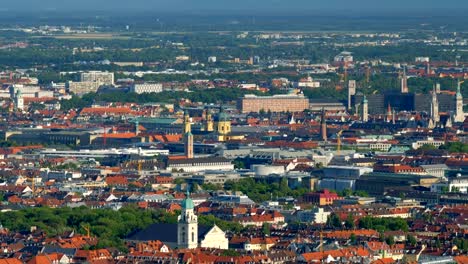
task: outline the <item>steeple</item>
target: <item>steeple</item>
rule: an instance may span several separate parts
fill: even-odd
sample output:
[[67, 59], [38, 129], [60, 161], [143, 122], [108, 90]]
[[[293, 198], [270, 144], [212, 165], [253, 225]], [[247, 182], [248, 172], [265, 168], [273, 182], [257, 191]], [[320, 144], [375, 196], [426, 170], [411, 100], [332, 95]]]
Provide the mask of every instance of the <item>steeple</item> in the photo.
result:
[[406, 67], [403, 67], [403, 75], [401, 79], [401, 93], [408, 93], [407, 76], [406, 71]]

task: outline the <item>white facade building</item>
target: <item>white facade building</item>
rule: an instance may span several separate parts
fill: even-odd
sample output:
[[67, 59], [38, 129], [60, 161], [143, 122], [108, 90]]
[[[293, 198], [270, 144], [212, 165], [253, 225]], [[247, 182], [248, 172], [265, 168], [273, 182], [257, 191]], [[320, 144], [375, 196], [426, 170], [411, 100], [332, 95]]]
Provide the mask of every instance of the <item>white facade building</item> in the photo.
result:
[[81, 73], [80, 80], [83, 82], [94, 82], [98, 83], [102, 85], [113, 85], [114, 83], [114, 73], [110, 72], [91, 71], [89, 72]]
[[312, 210], [308, 210], [300, 211], [297, 212], [297, 217], [300, 222], [313, 223], [318, 224], [322, 224], [326, 223], [328, 218], [331, 214], [330, 212], [327, 212], [322, 208], [317, 207]]
[[139, 84], [133, 84], [131, 87], [130, 91], [138, 94], [147, 93], [159, 93], [163, 91], [163, 85], [160, 83], [143, 83]]

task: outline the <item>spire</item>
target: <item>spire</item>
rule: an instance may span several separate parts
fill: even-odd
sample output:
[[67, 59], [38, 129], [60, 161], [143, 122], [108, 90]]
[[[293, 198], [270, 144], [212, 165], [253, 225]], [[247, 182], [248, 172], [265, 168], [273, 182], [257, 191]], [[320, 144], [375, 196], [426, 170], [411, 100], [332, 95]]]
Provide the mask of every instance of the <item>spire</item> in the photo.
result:
[[406, 71], [406, 67], [403, 67], [403, 75], [401, 79], [401, 93], [408, 93], [407, 78]]
[[189, 186], [187, 185], [186, 197], [182, 202], [182, 209], [188, 210], [187, 209], [188, 209], [191, 210], [189, 209], [194, 209], [194, 205], [193, 201], [190, 197]]
[[458, 97], [462, 97], [461, 92], [461, 82], [458, 78], [457, 85], [457, 91], [456, 96]]

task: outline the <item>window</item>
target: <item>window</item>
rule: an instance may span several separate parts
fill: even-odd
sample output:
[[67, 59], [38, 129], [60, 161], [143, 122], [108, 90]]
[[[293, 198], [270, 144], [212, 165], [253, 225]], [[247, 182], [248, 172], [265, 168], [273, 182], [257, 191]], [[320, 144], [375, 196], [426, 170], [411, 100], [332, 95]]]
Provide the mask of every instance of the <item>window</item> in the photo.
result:
[[194, 236], [194, 232], [191, 233], [192, 238], [192, 242], [195, 242]]

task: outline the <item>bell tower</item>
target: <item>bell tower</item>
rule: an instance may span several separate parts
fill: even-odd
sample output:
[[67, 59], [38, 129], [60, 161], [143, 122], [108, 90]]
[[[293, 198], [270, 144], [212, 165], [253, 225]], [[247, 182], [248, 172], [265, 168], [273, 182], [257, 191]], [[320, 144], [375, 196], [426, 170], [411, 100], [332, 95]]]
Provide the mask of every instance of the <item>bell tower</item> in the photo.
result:
[[179, 248], [187, 248], [192, 249], [198, 247], [198, 221], [197, 217], [194, 212], [194, 204], [191, 198], [190, 199], [190, 194], [187, 189], [186, 199], [183, 200], [182, 205], [182, 209], [181, 213], [178, 218], [178, 235], [177, 242]]

